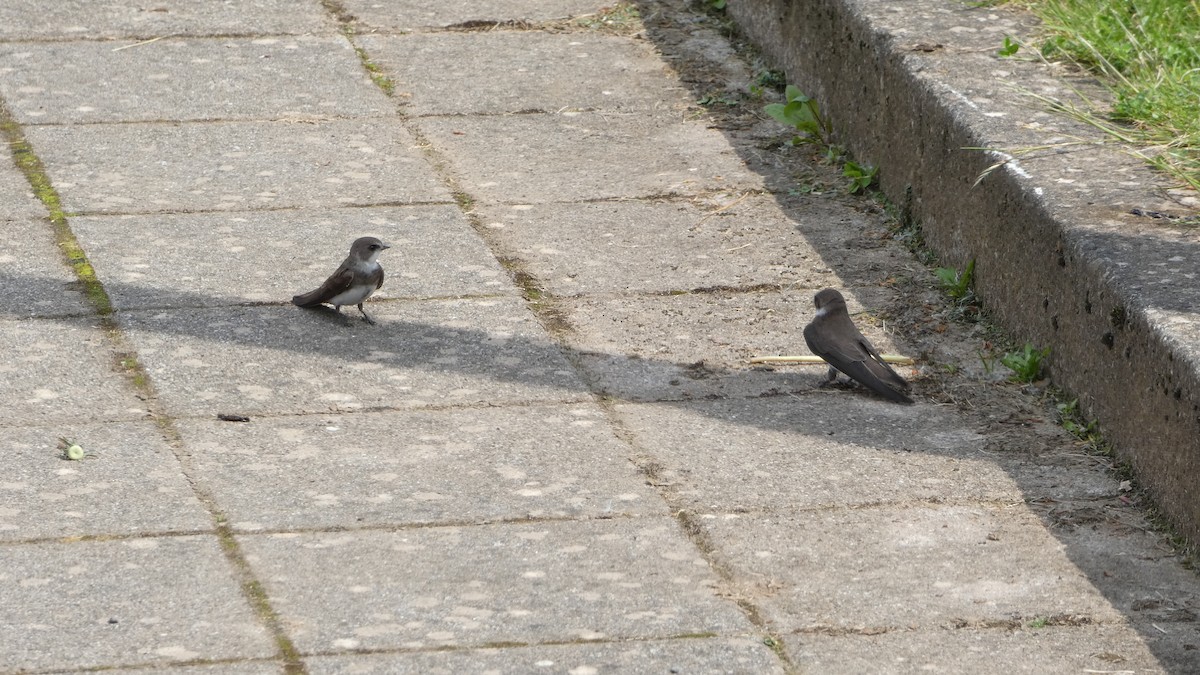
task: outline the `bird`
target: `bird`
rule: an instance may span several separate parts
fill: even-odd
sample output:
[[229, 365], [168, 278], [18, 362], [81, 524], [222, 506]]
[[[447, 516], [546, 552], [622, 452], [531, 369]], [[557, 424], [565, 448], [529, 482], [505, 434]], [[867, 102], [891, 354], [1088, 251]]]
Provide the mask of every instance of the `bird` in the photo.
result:
[[907, 394], [910, 385], [887, 364], [867, 338], [863, 336], [851, 320], [843, 297], [836, 289], [828, 288], [816, 293], [814, 300], [817, 311], [815, 316], [802, 332], [810, 351], [831, 365], [822, 387], [836, 380], [839, 371], [878, 394], [894, 402], [910, 404], [914, 402]]
[[356, 239], [352, 244], [348, 255], [335, 272], [316, 289], [308, 293], [295, 295], [291, 302], [298, 307], [309, 308], [331, 303], [339, 314], [341, 305], [357, 305], [364, 321], [373, 325], [377, 323], [364, 311], [363, 301], [381, 287], [385, 277], [384, 270], [377, 260], [379, 255], [390, 247], [375, 237], [367, 236]]

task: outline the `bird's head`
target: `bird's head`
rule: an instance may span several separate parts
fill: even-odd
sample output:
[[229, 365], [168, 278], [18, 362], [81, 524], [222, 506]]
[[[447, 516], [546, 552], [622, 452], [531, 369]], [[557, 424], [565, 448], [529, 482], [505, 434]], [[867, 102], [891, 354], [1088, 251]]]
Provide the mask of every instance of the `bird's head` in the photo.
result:
[[845, 307], [845, 299], [837, 289], [828, 288], [820, 291], [814, 296], [814, 303], [817, 310], [817, 316], [825, 316], [839, 307]]
[[368, 236], [359, 238], [353, 242], [350, 253], [352, 257], [356, 258], [369, 264], [375, 263], [380, 253], [390, 247], [377, 238]]

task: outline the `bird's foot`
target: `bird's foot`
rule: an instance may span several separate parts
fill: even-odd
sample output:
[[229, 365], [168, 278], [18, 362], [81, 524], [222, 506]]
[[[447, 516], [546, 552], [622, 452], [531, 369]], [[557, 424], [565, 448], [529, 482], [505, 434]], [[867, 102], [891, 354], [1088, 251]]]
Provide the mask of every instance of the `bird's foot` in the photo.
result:
[[830, 367], [827, 372], [826, 377], [818, 384], [818, 388], [823, 388], [836, 383], [838, 378], [839, 372], [836, 368]]
[[377, 322], [368, 315], [363, 308], [362, 304], [358, 304], [358, 308], [362, 315], [363, 321], [371, 325], [377, 325]]

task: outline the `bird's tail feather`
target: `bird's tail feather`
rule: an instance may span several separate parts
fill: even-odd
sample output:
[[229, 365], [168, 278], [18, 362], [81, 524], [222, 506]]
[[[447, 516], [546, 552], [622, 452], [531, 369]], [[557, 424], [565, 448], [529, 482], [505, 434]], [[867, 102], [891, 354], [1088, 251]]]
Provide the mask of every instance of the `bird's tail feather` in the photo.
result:
[[292, 301], [293, 304], [299, 307], [313, 307], [321, 304], [320, 300], [317, 300], [320, 288], [309, 293], [293, 296]]

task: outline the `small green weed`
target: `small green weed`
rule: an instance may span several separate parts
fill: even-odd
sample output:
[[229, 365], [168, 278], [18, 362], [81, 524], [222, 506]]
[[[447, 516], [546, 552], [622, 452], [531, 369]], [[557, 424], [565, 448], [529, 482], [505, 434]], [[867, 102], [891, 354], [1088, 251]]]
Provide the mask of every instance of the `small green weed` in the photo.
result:
[[856, 194], [869, 188], [874, 184], [878, 168], [868, 165], [861, 165], [851, 160], [847, 160], [843, 167], [843, 176], [850, 179], [847, 189], [852, 194]]
[[1051, 349], [1047, 348], [1040, 350], [1036, 349], [1030, 344], [1026, 343], [1021, 350], [1007, 353], [1001, 358], [1001, 363], [1012, 371], [1011, 380], [1019, 382], [1032, 382], [1038, 379], [1043, 369], [1043, 360], [1050, 355]]
[[731, 107], [739, 106], [740, 101], [736, 98], [727, 94], [708, 94], [699, 99], [698, 104], [705, 107], [711, 107], [717, 105], [721, 105]]
[[1044, 628], [1048, 623], [1048, 619], [1043, 617], [1039, 617], [1027, 623], [1028, 628], [1037, 629]]
[[1088, 421], [1083, 418], [1078, 408], [1078, 399], [1074, 399], [1068, 402], [1061, 402], [1055, 405], [1059, 415], [1060, 425], [1078, 439], [1094, 444], [1098, 441], [1096, 420]]
[[799, 88], [793, 85], [787, 85], [785, 92], [786, 104], [780, 103], [769, 104], [763, 108], [765, 113], [785, 125], [794, 128], [798, 134], [789, 142], [793, 145], [812, 144], [828, 146], [830, 142], [830, 130], [827, 123], [821, 116], [817, 102], [803, 93]]
[[975, 267], [975, 259], [971, 259], [961, 272], [953, 268], [936, 268], [935, 273], [940, 287], [953, 299], [960, 302], [969, 301], [973, 298], [972, 284]]
[[978, 350], [977, 352], [985, 372], [990, 376], [994, 371], [996, 358], [993, 352], [990, 351], [985, 353], [983, 350]]
[[755, 77], [749, 88], [750, 91], [753, 95], [761, 97], [766, 90], [782, 91], [786, 85], [786, 78], [782, 71], [770, 69], [762, 69]]
[[726, 8], [727, 0], [704, 0], [707, 7], [714, 10], [718, 10], [722, 11]]
[[834, 165], [842, 163], [845, 159], [847, 154], [845, 148], [840, 145], [835, 144], [831, 144], [826, 146], [823, 153], [822, 160], [825, 164]]
[[1001, 57], [1012, 57], [1020, 50], [1020, 44], [1013, 40], [1009, 36], [1005, 36], [1002, 46], [997, 52], [997, 55]]
[[785, 89], [786, 103], [774, 103], [764, 106], [763, 111], [769, 116], [798, 132], [786, 143], [792, 146], [807, 145], [816, 146], [822, 153], [823, 159], [827, 164], [841, 165], [844, 177], [850, 179], [845, 189], [852, 194], [857, 194], [868, 190], [876, 183], [878, 168], [867, 164], [861, 164], [848, 159], [846, 149], [832, 142], [832, 131], [828, 121], [821, 116], [818, 103], [794, 85], [787, 85]]

